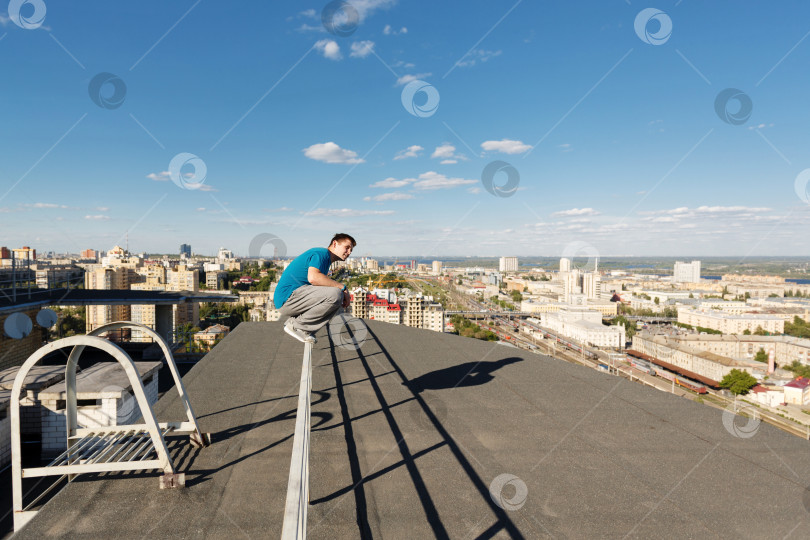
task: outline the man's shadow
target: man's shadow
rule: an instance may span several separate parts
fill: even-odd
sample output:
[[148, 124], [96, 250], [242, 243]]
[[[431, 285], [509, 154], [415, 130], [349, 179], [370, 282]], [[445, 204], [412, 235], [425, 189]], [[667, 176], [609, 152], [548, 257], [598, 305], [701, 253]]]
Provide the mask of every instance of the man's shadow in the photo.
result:
[[430, 372], [404, 383], [413, 393], [419, 393], [425, 390], [434, 390], [461, 387], [478, 386], [494, 380], [493, 372], [504, 366], [524, 360], [516, 356], [495, 361], [487, 362], [470, 362]]

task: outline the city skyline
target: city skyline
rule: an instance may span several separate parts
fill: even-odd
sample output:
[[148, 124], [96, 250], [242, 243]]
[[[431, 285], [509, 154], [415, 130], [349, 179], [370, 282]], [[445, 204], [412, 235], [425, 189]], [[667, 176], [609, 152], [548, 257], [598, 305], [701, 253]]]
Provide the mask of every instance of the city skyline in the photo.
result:
[[354, 256], [411, 253], [427, 259], [455, 256], [622, 256], [677, 257], [810, 255], [810, 246], [797, 242], [810, 226], [809, 161], [800, 156], [809, 141], [802, 68], [810, 58], [810, 32], [802, 26], [810, 7], [796, 1], [773, 6], [663, 1], [653, 9], [631, 2], [589, 2], [588, 7], [474, 2], [440, 7], [386, 0], [357, 0], [331, 14], [327, 4], [279, 3], [230, 11], [201, 1], [170, 5], [150, 1], [131, 6], [91, 2], [78, 6], [31, 0], [0, 12], [0, 51], [7, 73], [0, 85], [9, 106], [1, 133], [0, 212], [4, 245], [59, 252], [111, 248], [128, 240], [131, 252], [176, 253], [181, 242], [212, 255], [222, 246], [247, 256], [254, 239], [268, 233], [280, 239], [290, 255], [324, 243], [336, 232], [350, 232], [359, 242]]

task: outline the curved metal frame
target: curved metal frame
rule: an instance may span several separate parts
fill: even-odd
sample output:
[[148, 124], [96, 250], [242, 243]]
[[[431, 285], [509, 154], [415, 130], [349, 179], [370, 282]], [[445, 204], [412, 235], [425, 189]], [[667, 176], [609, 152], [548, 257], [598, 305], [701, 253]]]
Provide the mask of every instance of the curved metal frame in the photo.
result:
[[[184, 486], [184, 475], [176, 473], [166, 446], [163, 431], [170, 431], [172, 435], [187, 435], [195, 446], [207, 446], [210, 442], [210, 436], [200, 431], [170, 350], [163, 338], [152, 329], [143, 325], [126, 321], [119, 321], [96, 328], [90, 334], [67, 337], [45, 345], [29, 356], [19, 369], [14, 381], [9, 406], [11, 421], [12, 482], [14, 522], [15, 531], [20, 529], [35, 515], [37, 511], [25, 511], [23, 506], [22, 477], [67, 476], [71, 481], [76, 474], [115, 471], [160, 469], [164, 472], [160, 484], [161, 488]], [[73, 346], [65, 367], [66, 401], [67, 450], [51, 466], [22, 469], [20, 425], [20, 397], [25, 379], [32, 368], [50, 352]], [[144, 420], [144, 424], [93, 429], [87, 428], [78, 428], [76, 378], [77, 363], [87, 345], [109, 353], [123, 368], [128, 378]], [[124, 350], [116, 344], [97, 335], [124, 327], [136, 328], [152, 336], [163, 351], [186, 411], [188, 422], [158, 423], [146, 396], [143, 384], [134, 362]], [[148, 451], [138, 460], [130, 461], [82, 463], [78, 456], [77, 448], [82, 444], [70, 445], [83, 437], [98, 438], [100, 434], [121, 434], [136, 431], [147, 431], [158, 459], [147, 460]]]
[[[208, 435], [201, 432], [174, 360], [172, 352], [163, 338], [153, 329], [144, 325], [127, 321], [117, 321], [98, 327], [86, 335], [91, 336], [99, 336], [104, 333], [123, 328], [134, 328], [146, 333], [152, 337], [162, 350], [185, 410], [188, 421], [193, 425], [193, 431], [190, 435], [192, 444], [199, 447], [206, 446], [211, 442]], [[74, 436], [77, 426], [77, 409], [75, 391], [72, 396], [68, 391], [67, 398], [67, 417], [68, 437]], [[66, 371], [66, 382], [71, 383], [75, 390], [75, 367], [85, 347], [77, 345], [71, 352], [67, 362], [69, 366], [73, 365], [73, 380], [68, 380], [70, 372]], [[68, 384], [68, 389], [72, 385]]]

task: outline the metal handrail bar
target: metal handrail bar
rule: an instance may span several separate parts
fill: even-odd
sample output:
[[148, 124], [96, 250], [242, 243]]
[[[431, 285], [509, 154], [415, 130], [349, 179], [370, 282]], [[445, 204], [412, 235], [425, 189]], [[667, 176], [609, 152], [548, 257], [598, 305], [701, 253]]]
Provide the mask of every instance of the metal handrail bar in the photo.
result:
[[103, 463], [111, 463], [114, 458], [119, 454], [126, 449], [129, 445], [134, 443], [133, 439], [135, 439], [138, 435], [138, 431], [128, 431], [129, 437], [119, 445], [118, 444], [119, 448]]
[[309, 470], [311, 402], [312, 362], [311, 358], [312, 344], [305, 342], [300, 382], [298, 404], [289, 475], [283, 527], [281, 536], [282, 540], [298, 540], [306, 538], [307, 514], [309, 502]]

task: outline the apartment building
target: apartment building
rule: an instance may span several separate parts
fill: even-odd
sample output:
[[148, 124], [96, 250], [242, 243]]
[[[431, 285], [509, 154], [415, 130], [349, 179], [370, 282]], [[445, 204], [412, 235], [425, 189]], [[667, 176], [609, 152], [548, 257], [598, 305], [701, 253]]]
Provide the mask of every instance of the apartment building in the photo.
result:
[[705, 310], [688, 307], [678, 308], [678, 322], [696, 327], [702, 327], [717, 330], [725, 334], [742, 334], [747, 330], [752, 333], [761, 328], [769, 333], [780, 334], [784, 333], [784, 317], [767, 314], [754, 313], [732, 314], [716, 310]]

